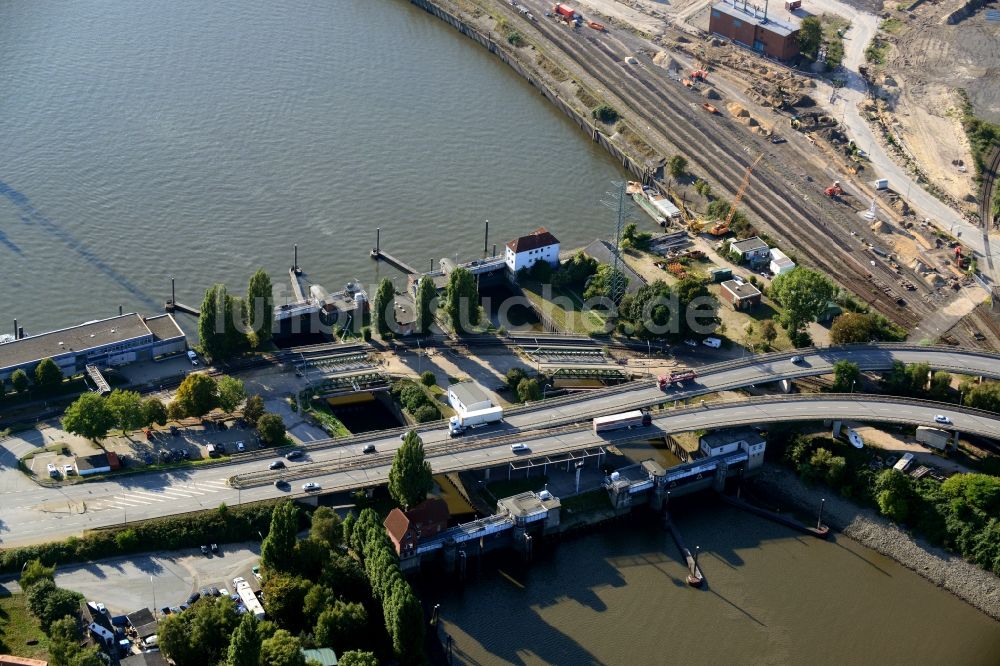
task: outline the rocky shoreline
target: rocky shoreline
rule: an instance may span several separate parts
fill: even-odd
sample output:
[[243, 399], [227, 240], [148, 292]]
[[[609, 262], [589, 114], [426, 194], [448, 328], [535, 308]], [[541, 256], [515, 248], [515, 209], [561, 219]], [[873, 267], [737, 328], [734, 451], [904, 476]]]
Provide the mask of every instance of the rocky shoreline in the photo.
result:
[[1000, 620], [1000, 578], [918, 538], [913, 537], [874, 511], [860, 506], [843, 498], [826, 488], [808, 486], [789, 470], [769, 464], [753, 479], [753, 487], [763, 493], [814, 512], [821, 498], [826, 498], [824, 522], [850, 538], [900, 563], [938, 586], [943, 588], [995, 619]]

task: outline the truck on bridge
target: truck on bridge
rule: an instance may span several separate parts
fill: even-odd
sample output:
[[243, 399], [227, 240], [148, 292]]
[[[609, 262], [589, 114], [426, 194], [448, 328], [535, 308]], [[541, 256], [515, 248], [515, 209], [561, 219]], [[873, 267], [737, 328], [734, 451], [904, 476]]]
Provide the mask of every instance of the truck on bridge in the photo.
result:
[[671, 383], [694, 379], [698, 376], [694, 370], [686, 369], [684, 370], [673, 370], [668, 375], [660, 376], [657, 381], [657, 387], [664, 391]]
[[449, 420], [449, 433], [451, 437], [462, 435], [469, 428], [478, 427], [492, 423], [500, 422], [503, 417], [503, 407], [495, 406], [489, 408], [471, 411], [451, 417]]
[[594, 433], [600, 433], [625, 428], [629, 428], [641, 426], [647, 426], [651, 424], [651, 414], [639, 410], [636, 410], [613, 415], [593, 418], [593, 429]]

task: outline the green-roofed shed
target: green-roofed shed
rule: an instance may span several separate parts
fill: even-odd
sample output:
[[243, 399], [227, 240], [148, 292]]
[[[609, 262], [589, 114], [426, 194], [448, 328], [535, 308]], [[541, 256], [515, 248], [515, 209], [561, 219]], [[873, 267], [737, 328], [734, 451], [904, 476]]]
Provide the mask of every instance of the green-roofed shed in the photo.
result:
[[300, 649], [307, 662], [315, 662], [323, 666], [337, 666], [338, 662], [335, 652], [330, 648], [320, 648], [316, 649]]

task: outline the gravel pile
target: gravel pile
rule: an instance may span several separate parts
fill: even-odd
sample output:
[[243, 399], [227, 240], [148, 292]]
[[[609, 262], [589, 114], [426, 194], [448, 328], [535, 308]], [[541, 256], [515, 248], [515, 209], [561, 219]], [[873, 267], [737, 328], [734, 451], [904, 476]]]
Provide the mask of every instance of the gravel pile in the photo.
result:
[[847, 536], [872, 549], [891, 558], [996, 619], [1000, 620], [1000, 578], [919, 539], [914, 538], [874, 511], [862, 507], [836, 495], [828, 489], [808, 487], [790, 470], [767, 464], [752, 482], [757, 490], [788, 502], [814, 513], [821, 498], [826, 498], [824, 522]]

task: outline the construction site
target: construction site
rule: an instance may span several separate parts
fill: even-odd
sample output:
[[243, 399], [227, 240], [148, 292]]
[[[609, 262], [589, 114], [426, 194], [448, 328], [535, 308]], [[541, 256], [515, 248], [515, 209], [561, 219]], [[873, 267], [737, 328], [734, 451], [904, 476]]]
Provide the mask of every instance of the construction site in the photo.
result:
[[[988, 285], [976, 283], [974, 253], [957, 238], [911, 210], [904, 193], [877, 179], [866, 159], [868, 150], [850, 141], [842, 121], [819, 103], [829, 92], [829, 83], [690, 25], [697, 12], [708, 8], [708, 2], [669, 5], [636, 1], [591, 0], [581, 5], [555, 4], [541, 0], [413, 0], [417, 5], [444, 11], [493, 42], [501, 57], [579, 116], [590, 118], [592, 110], [604, 104], [615, 110], [614, 122], [592, 121], [591, 137], [605, 139], [630, 158], [623, 164], [675, 204], [689, 233], [715, 239], [735, 231], [740, 238], [762, 234], [806, 264], [822, 270], [848, 291], [919, 340], [936, 339], [1000, 347], [1000, 328], [980, 316]], [[673, 178], [662, 169], [670, 156], [679, 154], [687, 159], [686, 174]], [[713, 216], [709, 210], [716, 198], [734, 203], [722, 218]], [[738, 208], [750, 223], [731, 230], [732, 212]]]

